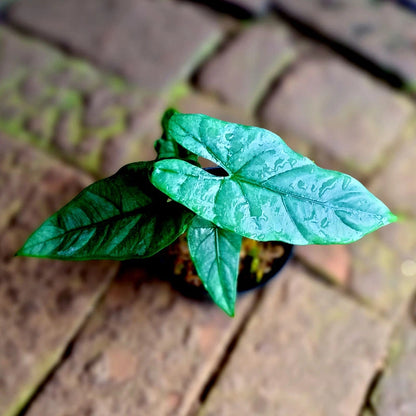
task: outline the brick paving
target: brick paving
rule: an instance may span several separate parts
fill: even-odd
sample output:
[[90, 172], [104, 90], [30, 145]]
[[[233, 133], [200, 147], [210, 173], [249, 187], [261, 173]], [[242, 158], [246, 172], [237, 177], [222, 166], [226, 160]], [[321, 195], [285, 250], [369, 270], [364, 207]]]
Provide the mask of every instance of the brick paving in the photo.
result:
[[[70, 161], [95, 174], [105, 174], [114, 172], [119, 166], [139, 158], [152, 159], [154, 155], [149, 146], [159, 133], [159, 120], [165, 106], [164, 99], [144, 93], [121, 79], [94, 68], [87, 63], [64, 55], [52, 47], [29, 37], [20, 35], [8, 28], [0, 28], [0, 39], [2, 46], [0, 53], [0, 125], [2, 130], [13, 136], [58, 154], [65, 160]], [[152, 142], [145, 142], [151, 136]]]
[[347, 416], [359, 413], [367, 386], [376, 370], [381, 366], [385, 352], [384, 346], [389, 332], [388, 326], [374, 314], [359, 306], [336, 291], [324, 287], [310, 278], [300, 270], [290, 267], [283, 274], [282, 278], [269, 288], [259, 309], [250, 321], [246, 331], [237, 346], [227, 366], [202, 409], [200, 416], [225, 415], [303, 416], [334, 415]]
[[[416, 412], [415, 398], [416, 192], [413, 168], [416, 161], [416, 109], [411, 92], [414, 87], [416, 58], [414, 46], [416, 15], [393, 2], [375, 2], [368, 0], [224, 0], [220, 1], [154, 0], [73, 0], [64, 2], [34, 0], [11, 3], [0, 27], [0, 299], [0, 416], [108, 416], [212, 416], [241, 415], [306, 416], [413, 416]], [[33, 228], [95, 178], [109, 175], [127, 162], [154, 158], [153, 142], [160, 134], [159, 118], [168, 104], [186, 112], [200, 112], [234, 122], [264, 126], [280, 134], [294, 149], [310, 156], [319, 164], [359, 176], [402, 220], [378, 231], [349, 246], [302, 246], [284, 272], [263, 291], [243, 296], [238, 302], [236, 318], [231, 319], [211, 304], [188, 300], [155, 275], [148, 263], [64, 262], [12, 257]], [[391, 75], [401, 82], [391, 83]]]
[[130, 80], [146, 91], [155, 92], [163, 91], [179, 80], [187, 76], [198, 62], [205, 57], [221, 38], [221, 28], [203, 10], [199, 11], [190, 5], [163, 1], [141, 0], [107, 1], [104, 6], [101, 0], [73, 0], [61, 5], [52, 0], [46, 1], [19, 2], [11, 11], [11, 19], [20, 26], [26, 29], [31, 29], [66, 46]]
[[[387, 360], [386, 369], [376, 388], [370, 397], [370, 408], [374, 410], [374, 414], [381, 416], [387, 416], [397, 414], [401, 416], [413, 416], [416, 412], [416, 383], [414, 375], [414, 369], [416, 365], [416, 342], [414, 326], [415, 322], [408, 317], [401, 322], [395, 333], [392, 341], [389, 347], [389, 352]], [[415, 310], [411, 311], [414, 315]]]
[[48, 373], [56, 366], [71, 340], [75, 335], [116, 272], [118, 267], [116, 263], [100, 262], [78, 263], [47, 260], [43, 262], [32, 258], [13, 259], [14, 254], [24, 242], [27, 236], [40, 221], [52, 213], [89, 182], [87, 177], [67, 167], [0, 133], [0, 181], [2, 192], [0, 200], [1, 223], [0, 229], [0, 326], [2, 334], [0, 338], [0, 415], [15, 415], [27, 402]]
[[416, 217], [416, 184], [414, 180], [413, 167], [416, 162], [416, 148], [414, 144], [416, 137], [416, 132], [412, 129], [407, 136], [404, 142], [397, 149], [389, 162], [376, 177], [372, 184], [372, 190], [382, 196], [387, 204], [403, 215]]
[[[253, 110], [258, 101], [264, 94], [271, 82], [279, 76], [296, 58], [296, 50], [290, 39], [290, 34], [280, 22], [273, 22], [269, 24], [259, 24], [245, 30], [234, 39], [229, 46], [207, 63], [203, 68], [199, 77], [199, 85], [202, 89], [214, 93], [226, 102], [238, 108]], [[239, 62], [240, 68], [235, 68], [235, 62]]]
[[243, 298], [237, 306], [237, 317], [231, 320], [220, 310], [210, 303], [202, 304], [185, 299], [172, 291], [167, 283], [154, 281], [142, 269], [130, 268], [118, 276], [111, 286], [105, 299], [80, 335], [72, 354], [58, 370], [53, 381], [47, 385], [43, 393], [30, 409], [27, 415], [56, 416], [92, 414], [103, 415], [187, 415], [198, 397], [208, 378], [215, 369], [226, 347], [254, 300], [253, 295]]
[[319, 152], [325, 151], [331, 160], [335, 158], [348, 167], [349, 171], [359, 175], [368, 174], [383, 162], [383, 157], [404, 129], [414, 111], [413, 105], [405, 99], [372, 79], [366, 74], [338, 58], [324, 54], [318, 58], [314, 57], [305, 60], [294, 69], [286, 78], [284, 83], [272, 94], [263, 111], [263, 117], [266, 124], [276, 131], [281, 131], [282, 136], [305, 141], [309, 146], [316, 146], [311, 156], [324, 167], [327, 163], [320, 159]]
[[398, 75], [409, 88], [415, 88], [415, 77], [416, 53], [413, 45], [416, 34], [416, 28], [414, 24], [414, 14], [388, 1], [373, 2], [366, 0], [271, 0], [276, 7], [311, 29], [325, 36], [334, 43], [340, 44], [363, 56], [373, 62], [384, 71]]

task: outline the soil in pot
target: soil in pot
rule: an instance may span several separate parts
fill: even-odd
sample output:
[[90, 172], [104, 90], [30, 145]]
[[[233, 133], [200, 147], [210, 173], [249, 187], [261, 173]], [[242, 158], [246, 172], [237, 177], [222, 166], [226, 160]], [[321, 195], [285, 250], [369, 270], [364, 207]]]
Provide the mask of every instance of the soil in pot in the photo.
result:
[[[243, 292], [261, 287], [274, 277], [275, 277], [291, 256], [293, 248], [291, 244], [279, 242], [260, 242], [245, 238], [244, 237], [240, 254], [240, 264], [237, 288], [237, 292]], [[173, 287], [185, 295], [192, 298], [202, 300], [210, 298], [197, 274], [189, 253], [188, 245], [186, 241], [186, 236], [182, 235], [177, 241], [169, 246], [163, 254], [166, 270]]]

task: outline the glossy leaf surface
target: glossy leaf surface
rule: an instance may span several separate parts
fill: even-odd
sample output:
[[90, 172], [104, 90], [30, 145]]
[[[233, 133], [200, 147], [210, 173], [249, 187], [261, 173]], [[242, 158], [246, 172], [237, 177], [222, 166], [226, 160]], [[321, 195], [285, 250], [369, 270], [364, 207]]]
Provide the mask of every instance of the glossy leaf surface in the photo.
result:
[[320, 168], [310, 160], [291, 150], [280, 137], [264, 129], [225, 122], [202, 115], [176, 113], [169, 120], [168, 135], [189, 150], [216, 163], [227, 171], [230, 176], [223, 178], [214, 177], [201, 169], [179, 160], [165, 160], [156, 163], [152, 176], [153, 184], [173, 199], [185, 205], [197, 214], [221, 227], [260, 241], [278, 240], [294, 244], [338, 244], [350, 243], [386, 224], [397, 220], [385, 205], [356, 180], [348, 175]]
[[242, 237], [232, 232], [220, 228], [211, 222], [196, 216], [189, 227], [188, 234], [188, 243], [191, 256], [199, 276], [208, 292], [216, 304], [220, 307], [230, 316], [234, 316], [234, 310], [236, 298], [238, 270]]
[[167, 109], [164, 114], [161, 121], [163, 132], [162, 137], [155, 142], [155, 149], [157, 153], [157, 160], [175, 158], [188, 161], [192, 163], [197, 165], [198, 156], [190, 152], [175, 141], [172, 137], [168, 136], [167, 131], [170, 119], [177, 111], [173, 109]]
[[90, 185], [71, 201], [48, 219], [31, 235], [17, 255], [66, 259], [115, 259], [119, 260], [152, 256], [176, 239], [186, 228], [194, 214], [182, 206], [172, 201], [167, 203], [167, 197], [156, 189], [149, 181], [149, 174], [154, 162], [133, 163], [122, 168], [114, 175]]

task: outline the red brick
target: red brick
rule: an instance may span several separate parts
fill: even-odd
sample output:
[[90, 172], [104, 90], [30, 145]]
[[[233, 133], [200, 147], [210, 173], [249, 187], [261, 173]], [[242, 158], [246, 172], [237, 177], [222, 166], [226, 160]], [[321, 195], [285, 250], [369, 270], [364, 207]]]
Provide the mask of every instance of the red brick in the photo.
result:
[[383, 159], [401, 134], [414, 111], [412, 104], [398, 94], [372, 79], [364, 73], [346, 63], [331, 56], [324, 55], [319, 58], [314, 58], [304, 61], [291, 72], [266, 104], [262, 116], [269, 127], [280, 134], [284, 139], [302, 141], [313, 147], [312, 156], [320, 164], [324, 163], [324, 154], [343, 162], [351, 172], [362, 175], [368, 174], [383, 163]]
[[388, 327], [372, 313], [334, 291], [309, 278], [300, 270], [290, 266], [280, 279], [267, 288], [264, 299], [240, 339], [227, 365], [198, 415], [203, 416], [253, 415], [272, 416], [330, 415], [345, 416], [357, 415], [365, 397], [368, 386], [375, 372], [379, 369], [386, 350]]
[[19, 25], [69, 47], [77, 53], [86, 56], [108, 69], [127, 78], [146, 91], [157, 92], [169, 88], [177, 81], [186, 77], [217, 42], [220, 37], [220, 32], [213, 19], [206, 15], [203, 9], [199, 9], [191, 5], [168, 1], [138, 0], [108, 1], [104, 7], [101, 0], [73, 0], [69, 2], [57, 2], [53, 0], [33, 0], [29, 2], [20, 2], [11, 8], [10, 19]]
[[2, 335], [0, 339], [0, 413], [4, 416], [16, 415], [58, 362], [66, 348], [115, 274], [118, 267], [116, 263], [104, 262], [81, 262], [77, 263], [17, 257], [13, 257], [29, 235], [40, 223], [77, 193], [90, 179], [30, 149], [14, 142], [0, 134], [0, 183], [1, 189], [0, 210], [0, 328]]
[[265, 92], [270, 83], [279, 76], [290, 63], [294, 61], [297, 53], [291, 40], [289, 31], [278, 21], [272, 23], [255, 25], [245, 30], [240, 34], [223, 50], [203, 67], [199, 77], [199, 83], [202, 88], [216, 94], [226, 102], [241, 108], [253, 109]]
[[416, 405], [415, 401], [416, 389], [416, 384], [414, 374], [414, 370], [416, 366], [416, 348], [415, 323], [411, 320], [409, 314], [403, 318], [395, 332], [390, 343], [389, 355], [382, 375], [378, 382], [370, 399], [371, 406], [377, 416], [413, 416], [416, 412]]
[[404, 221], [399, 223], [392, 224], [364, 238], [350, 246], [352, 261], [351, 278], [349, 284], [350, 290], [389, 318], [396, 319], [407, 305], [416, 287], [415, 273], [411, 273], [411, 264], [414, 260], [416, 249], [416, 223], [412, 221]]
[[190, 92], [190, 93], [180, 98], [174, 105], [179, 111], [186, 113], [201, 113], [226, 121], [248, 125], [254, 125], [256, 123], [252, 115], [247, 112], [229, 105], [220, 102], [212, 95], [195, 92]]
[[377, 2], [357, 0], [337, 0], [333, 1], [311, 0], [272, 0], [278, 7], [293, 17], [312, 27], [335, 41], [345, 45], [363, 55], [381, 67], [388, 73], [394, 73], [400, 76], [413, 87], [416, 81], [415, 71], [416, 63], [416, 52], [414, 46], [414, 40], [416, 36], [416, 15], [398, 6], [392, 2]]
[[50, 150], [64, 159], [98, 175], [106, 175], [112, 173], [125, 164], [132, 161], [154, 159], [153, 143], [160, 135], [160, 119], [165, 106], [164, 99], [146, 96], [136, 88], [116, 78], [111, 77], [98, 71], [89, 65], [66, 56], [45, 44], [17, 34], [5, 28], [0, 28], [1, 49], [0, 54], [0, 130], [40, 147]]
[[330, 245], [328, 246], [314, 245], [296, 247], [296, 254], [305, 264], [316, 272], [342, 286], [346, 286], [350, 277], [351, 267], [351, 256], [348, 247], [344, 245]]
[[216, 367], [228, 343], [253, 302], [253, 296], [246, 296], [238, 302], [235, 319], [228, 318], [220, 309], [209, 302], [201, 303], [187, 299], [172, 290], [168, 283], [156, 280], [138, 265], [131, 265], [114, 281], [103, 302], [96, 311], [79, 337], [71, 355], [54, 375], [40, 396], [29, 410], [28, 416], [59, 416], [88, 414], [107, 415], [130, 415], [185, 416], [197, 401], [205, 384]]
[[416, 185], [414, 169], [416, 162], [416, 134], [414, 131], [412, 135], [395, 149], [392, 149], [392, 156], [381, 170], [373, 181], [370, 186], [371, 190], [382, 198], [389, 207], [398, 214], [412, 215], [416, 219]]

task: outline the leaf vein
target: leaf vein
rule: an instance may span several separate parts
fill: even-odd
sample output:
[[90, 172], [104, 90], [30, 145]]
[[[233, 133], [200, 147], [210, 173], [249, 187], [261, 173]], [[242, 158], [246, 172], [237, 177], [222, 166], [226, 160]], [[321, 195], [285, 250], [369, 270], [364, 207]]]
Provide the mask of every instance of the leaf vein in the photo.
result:
[[277, 193], [281, 196], [289, 196], [298, 199], [307, 201], [314, 204], [329, 208], [333, 210], [341, 210], [351, 213], [349, 214], [361, 213], [375, 217], [379, 217], [379, 214], [374, 213], [367, 211], [362, 210], [355, 208], [343, 207], [334, 205], [325, 201], [320, 201], [292, 192], [284, 190], [278, 187], [274, 187], [274, 188], [251, 181], [246, 178], [237, 177], [236, 183], [243, 182], [253, 186], [262, 188], [267, 190], [273, 193]]

